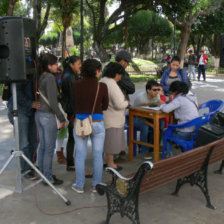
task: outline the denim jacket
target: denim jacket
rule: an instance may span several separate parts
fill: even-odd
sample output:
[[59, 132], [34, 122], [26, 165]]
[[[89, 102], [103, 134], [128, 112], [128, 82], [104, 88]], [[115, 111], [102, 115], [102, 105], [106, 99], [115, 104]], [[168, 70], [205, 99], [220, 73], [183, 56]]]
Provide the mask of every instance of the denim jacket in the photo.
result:
[[[171, 68], [170, 68], [166, 70], [165, 70], [162, 76], [160, 83], [163, 87], [165, 95], [168, 95], [169, 93], [169, 87], [167, 86], [167, 82], [169, 77], [170, 71], [171, 73]], [[185, 70], [183, 69], [177, 69], [177, 72], [176, 70], [177, 75], [180, 80], [181, 81], [187, 83], [189, 86], [189, 83], [187, 75]]]

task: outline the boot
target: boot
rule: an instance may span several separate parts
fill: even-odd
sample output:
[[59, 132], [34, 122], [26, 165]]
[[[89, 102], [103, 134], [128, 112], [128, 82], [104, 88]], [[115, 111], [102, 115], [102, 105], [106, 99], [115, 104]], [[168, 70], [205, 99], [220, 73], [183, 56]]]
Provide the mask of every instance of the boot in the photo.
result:
[[66, 159], [63, 153], [64, 148], [62, 146], [61, 151], [57, 151], [56, 154], [57, 152], [57, 156], [58, 160], [57, 160], [59, 164], [66, 164]]

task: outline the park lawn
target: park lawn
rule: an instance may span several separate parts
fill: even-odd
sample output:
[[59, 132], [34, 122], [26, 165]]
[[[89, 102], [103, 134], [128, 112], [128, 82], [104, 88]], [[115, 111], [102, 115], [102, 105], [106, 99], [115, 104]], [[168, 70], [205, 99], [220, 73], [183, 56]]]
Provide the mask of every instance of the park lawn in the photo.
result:
[[[153, 61], [136, 58], [133, 58], [134, 63], [138, 65], [139, 69], [142, 71], [155, 71], [155, 70], [158, 66]], [[134, 70], [132, 66], [130, 64], [127, 69], [127, 71], [132, 71]]]
[[130, 74], [130, 79], [131, 77], [132, 82], [136, 83], [139, 82], [146, 82], [150, 79], [152, 79], [157, 80], [157, 79], [156, 75], [141, 74]]
[[2, 96], [3, 88], [3, 84], [0, 84], [0, 96]]

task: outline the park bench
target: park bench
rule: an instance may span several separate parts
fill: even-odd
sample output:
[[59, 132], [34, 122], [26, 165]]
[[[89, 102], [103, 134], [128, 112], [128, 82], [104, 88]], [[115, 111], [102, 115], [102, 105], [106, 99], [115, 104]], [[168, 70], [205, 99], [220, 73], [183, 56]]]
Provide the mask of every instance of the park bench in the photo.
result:
[[[173, 157], [155, 162], [151, 171], [146, 173], [144, 164], [140, 167], [137, 173], [133, 173], [129, 175], [129, 178], [122, 177], [119, 173], [110, 168], [108, 171], [112, 174], [113, 179], [111, 185], [101, 184], [97, 185], [97, 190], [100, 195], [103, 195], [106, 191], [108, 206], [108, 210], [106, 223], [108, 224], [111, 217], [115, 212], [120, 212], [121, 216], [126, 216], [131, 219], [133, 224], [139, 224], [138, 205], [138, 195], [136, 195], [139, 191], [138, 189], [141, 183], [140, 193], [152, 190], [171, 182], [177, 180], [176, 188], [173, 195], [178, 195], [179, 190], [184, 184], [188, 183], [192, 186], [196, 185], [200, 188], [206, 199], [208, 208], [215, 209], [215, 208], [211, 203], [208, 188], [207, 177], [208, 165], [222, 160], [220, 171], [223, 167], [224, 153], [224, 139], [222, 139]], [[141, 172], [141, 178], [135, 178]], [[135, 180], [136, 182], [130, 182], [130, 180]], [[121, 193], [125, 191], [125, 195]], [[127, 190], [122, 191], [122, 188]]]

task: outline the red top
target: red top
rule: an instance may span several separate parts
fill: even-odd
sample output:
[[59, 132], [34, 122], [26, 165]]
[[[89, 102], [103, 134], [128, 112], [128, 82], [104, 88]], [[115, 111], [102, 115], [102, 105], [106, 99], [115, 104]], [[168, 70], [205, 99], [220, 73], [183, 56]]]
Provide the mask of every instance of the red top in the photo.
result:
[[[165, 121], [165, 128], [167, 128], [169, 123], [169, 117], [165, 117], [167, 118], [163, 118], [161, 119]], [[160, 95], [160, 99], [165, 102], [166, 101], [166, 97], [164, 95]]]

